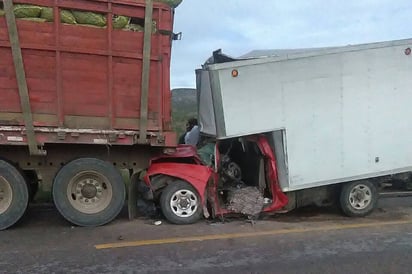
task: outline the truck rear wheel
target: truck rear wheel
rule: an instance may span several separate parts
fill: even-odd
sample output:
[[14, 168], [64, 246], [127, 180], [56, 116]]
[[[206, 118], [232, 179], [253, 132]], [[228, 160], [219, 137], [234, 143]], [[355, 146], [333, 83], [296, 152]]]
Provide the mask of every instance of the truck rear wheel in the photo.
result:
[[191, 185], [184, 181], [177, 180], [170, 183], [163, 191], [160, 198], [160, 203], [161, 209], [166, 219], [172, 223], [177, 224], [191, 224], [197, 222], [201, 218], [202, 214], [202, 209], [201, 200], [197, 192]]
[[63, 215], [65, 219], [74, 224], [81, 226], [99, 226], [110, 222], [120, 213], [125, 201], [125, 186], [122, 178], [118, 170], [108, 163], [95, 158], [82, 158], [73, 161], [64, 166], [55, 177], [53, 185], [53, 200], [59, 212]]
[[29, 199], [29, 193], [27, 185], [24, 178], [18, 170], [10, 164], [4, 161], [5, 160], [0, 160], [0, 230], [6, 229], [13, 225], [18, 221], [19, 221], [24, 214], [27, 208]]
[[377, 189], [374, 184], [368, 181], [356, 181], [345, 184], [342, 189], [340, 196], [340, 203], [343, 213], [348, 216], [353, 217], [363, 217], [370, 214], [374, 210], [376, 206], [378, 195]]

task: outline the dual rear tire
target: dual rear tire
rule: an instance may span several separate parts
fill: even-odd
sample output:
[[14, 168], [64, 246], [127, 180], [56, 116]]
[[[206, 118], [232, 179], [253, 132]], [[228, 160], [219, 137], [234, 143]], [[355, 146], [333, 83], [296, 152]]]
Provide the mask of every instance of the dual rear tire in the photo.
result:
[[[123, 207], [125, 199], [125, 187], [123, 179], [118, 170], [109, 163], [93, 158], [82, 158], [73, 161], [62, 167], [55, 177], [52, 190], [54, 203], [56, 207], [63, 217], [70, 222], [76, 225], [83, 226], [98, 226], [106, 224], [110, 222], [119, 214]], [[6, 161], [0, 160], [0, 230], [7, 229], [19, 221], [26, 211], [30, 198], [28, 185], [25, 179], [18, 169], [13, 166]]]
[[124, 205], [126, 192], [123, 178], [117, 169], [109, 163], [95, 158], [82, 158], [73, 161], [64, 166], [57, 174], [54, 180], [52, 192], [55, 206], [63, 217], [70, 222], [76, 225], [89, 227], [90, 226], [100, 226], [108, 223], [118, 216]]
[[27, 208], [29, 200], [29, 189], [25, 180], [23, 176], [18, 169], [4, 160], [0, 160], [0, 230], [6, 229], [10, 227], [19, 221], [24, 214]]

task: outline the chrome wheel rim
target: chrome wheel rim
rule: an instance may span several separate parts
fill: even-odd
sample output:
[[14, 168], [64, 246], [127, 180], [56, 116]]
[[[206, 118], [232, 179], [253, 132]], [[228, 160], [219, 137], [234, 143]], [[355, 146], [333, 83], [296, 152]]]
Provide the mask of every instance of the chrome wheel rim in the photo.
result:
[[71, 179], [68, 185], [67, 192], [67, 197], [73, 207], [77, 210], [83, 213], [88, 214], [94, 214], [98, 213], [102, 211], [108, 207], [112, 199], [113, 195], [112, 185], [106, 177], [99, 173], [94, 171], [85, 171], [79, 173]]
[[350, 192], [349, 199], [349, 201], [352, 207], [358, 210], [362, 210], [366, 208], [371, 204], [372, 200], [372, 192], [370, 188], [366, 185], [362, 184], [359, 184], [354, 187]]
[[10, 207], [12, 202], [13, 194], [13, 192], [10, 184], [4, 177], [0, 176], [0, 214], [2, 214], [6, 212]]
[[171, 198], [170, 202], [170, 206], [174, 214], [179, 217], [185, 218], [193, 216], [196, 212], [198, 208], [198, 199], [196, 195], [196, 194], [189, 190], [183, 189], [184, 190], [179, 190], [174, 193]]

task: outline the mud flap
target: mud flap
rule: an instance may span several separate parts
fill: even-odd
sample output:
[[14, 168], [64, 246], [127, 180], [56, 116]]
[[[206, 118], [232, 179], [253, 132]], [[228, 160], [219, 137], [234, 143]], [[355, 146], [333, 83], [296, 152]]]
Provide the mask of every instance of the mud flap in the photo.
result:
[[142, 172], [146, 171], [142, 171], [134, 174], [130, 181], [129, 189], [130, 193], [130, 197], [128, 201], [129, 215], [129, 220], [132, 220], [138, 217], [147, 217], [151, 218], [158, 217], [159, 212], [155, 205], [154, 200], [154, 194], [150, 187], [146, 185], [142, 179]]
[[137, 188], [139, 180], [140, 174], [141, 173], [134, 173], [130, 179], [130, 182], [128, 190], [128, 212], [129, 220], [134, 220], [137, 216]]

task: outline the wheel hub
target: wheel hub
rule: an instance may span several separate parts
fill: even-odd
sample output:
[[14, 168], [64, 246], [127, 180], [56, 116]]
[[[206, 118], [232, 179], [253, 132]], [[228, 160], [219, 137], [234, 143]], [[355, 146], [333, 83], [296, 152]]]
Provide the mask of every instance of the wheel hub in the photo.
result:
[[2, 214], [8, 210], [10, 206], [12, 201], [13, 195], [10, 183], [4, 178], [2, 177], [0, 177], [0, 214]]
[[111, 185], [107, 178], [101, 174], [94, 171], [84, 171], [73, 177], [68, 186], [67, 192], [67, 196], [72, 206], [77, 210], [83, 213], [88, 214], [94, 214], [100, 212], [106, 208], [110, 203], [113, 194]]
[[191, 203], [189, 199], [185, 198], [182, 198], [178, 200], [178, 205], [183, 209], [187, 209], [190, 205]]
[[174, 193], [170, 201], [170, 205], [172, 210], [174, 214], [180, 217], [189, 217], [193, 215], [197, 211], [198, 205], [198, 200], [196, 196], [192, 191], [188, 190], [179, 190]]
[[371, 189], [368, 186], [361, 184], [353, 188], [350, 194], [349, 199], [351, 206], [359, 210], [365, 209], [371, 203], [372, 199]]
[[366, 196], [364, 192], [360, 191], [357, 191], [355, 195], [356, 200], [359, 201], [361, 201], [366, 198], [364, 197]]
[[90, 199], [96, 197], [97, 193], [97, 189], [95, 185], [91, 184], [87, 184], [82, 188], [81, 193], [85, 198]]

